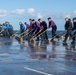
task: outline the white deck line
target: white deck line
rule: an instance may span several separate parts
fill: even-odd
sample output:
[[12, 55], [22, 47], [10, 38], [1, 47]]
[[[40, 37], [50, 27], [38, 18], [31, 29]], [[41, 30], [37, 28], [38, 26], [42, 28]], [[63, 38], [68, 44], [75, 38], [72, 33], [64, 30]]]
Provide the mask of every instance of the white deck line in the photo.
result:
[[33, 69], [26, 67], [24, 67], [25, 69], [35, 72], [46, 75], [53, 75], [51, 74], [50, 74], [43, 72]]

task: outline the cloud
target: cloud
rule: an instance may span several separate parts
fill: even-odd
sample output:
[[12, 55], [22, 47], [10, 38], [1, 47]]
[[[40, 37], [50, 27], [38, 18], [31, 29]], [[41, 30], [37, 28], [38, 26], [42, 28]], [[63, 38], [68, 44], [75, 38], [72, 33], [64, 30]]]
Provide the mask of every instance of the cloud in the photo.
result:
[[1, 10], [0, 8], [0, 17], [8, 16], [7, 15], [7, 10]]
[[70, 13], [71, 18], [72, 17], [76, 17], [76, 11], [74, 11]]
[[20, 16], [24, 15], [29, 16], [29, 15], [31, 16], [35, 16], [35, 12], [34, 8], [29, 8], [27, 9], [16, 9], [12, 11], [10, 11], [10, 14], [13, 15], [22, 15]]
[[37, 16], [37, 18], [43, 18], [42, 14], [40, 13], [38, 13]]
[[65, 17], [71, 18], [71, 15], [70, 14], [66, 14]]
[[66, 12], [68, 13], [60, 12], [61, 13], [52, 12], [42, 13], [44, 19], [45, 18], [50, 17], [56, 19], [64, 19], [66, 17], [72, 18], [76, 16], [76, 12], [74, 11], [72, 12]]
[[33, 8], [29, 8], [27, 9], [17, 9], [9, 11], [5, 10], [1, 10], [0, 8], [0, 17], [4, 17], [8, 15], [9, 16], [10, 15], [14, 15], [12, 16], [17, 17], [21, 18], [19, 17], [24, 18], [24, 17], [31, 18], [44, 18], [51, 17], [55, 19], [65, 19], [63, 18], [68, 17], [72, 18], [76, 16], [76, 11], [66, 12], [62, 12], [58, 13], [56, 12], [52, 12], [48, 10], [44, 11], [46, 10], [40, 12], [36, 10]]
[[35, 12], [34, 8], [28, 8], [27, 11], [27, 13], [33, 15]]
[[25, 10], [23, 9], [15, 9], [17, 10], [13, 10], [11, 13], [19, 15], [24, 15], [25, 14]]

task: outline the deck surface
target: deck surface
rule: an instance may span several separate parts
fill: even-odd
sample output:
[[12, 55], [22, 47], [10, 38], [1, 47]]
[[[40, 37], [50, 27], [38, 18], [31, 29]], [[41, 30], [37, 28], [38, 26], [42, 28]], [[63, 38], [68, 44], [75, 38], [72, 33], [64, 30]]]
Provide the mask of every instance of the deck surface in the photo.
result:
[[55, 42], [48, 44], [47, 44], [44, 42], [37, 42], [33, 44], [34, 43], [30, 43], [26, 41], [25, 42], [25, 43], [21, 45], [14, 39], [8, 40], [10, 39], [0, 37], [0, 75], [76, 75], [76, 45], [71, 45], [69, 41], [68, 40], [68, 44], [67, 46], [63, 46], [62, 43], [63, 40], [58, 41], [60, 42]]

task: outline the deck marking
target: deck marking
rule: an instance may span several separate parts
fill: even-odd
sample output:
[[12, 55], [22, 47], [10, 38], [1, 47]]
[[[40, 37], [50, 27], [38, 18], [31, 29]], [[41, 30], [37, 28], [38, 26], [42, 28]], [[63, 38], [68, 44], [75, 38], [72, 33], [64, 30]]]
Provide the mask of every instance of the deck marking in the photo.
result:
[[0, 54], [0, 56], [6, 56], [11, 54], [8, 53], [4, 53]]
[[43, 72], [33, 69], [27, 67], [23, 67], [26, 69], [34, 72], [40, 73], [46, 75], [53, 75], [51, 74], [50, 74]]

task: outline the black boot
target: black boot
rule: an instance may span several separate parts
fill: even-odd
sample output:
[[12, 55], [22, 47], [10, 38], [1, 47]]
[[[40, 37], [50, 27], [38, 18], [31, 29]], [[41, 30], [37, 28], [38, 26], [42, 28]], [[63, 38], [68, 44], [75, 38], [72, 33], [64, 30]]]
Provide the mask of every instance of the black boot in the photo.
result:
[[75, 44], [75, 43], [74, 39], [71, 43], [71, 44]]
[[55, 39], [51, 39], [51, 42], [55, 41], [53, 40]]
[[60, 36], [56, 36], [56, 37], [58, 40], [59, 41], [60, 40]]
[[63, 40], [63, 43], [66, 43], [66, 40]]

